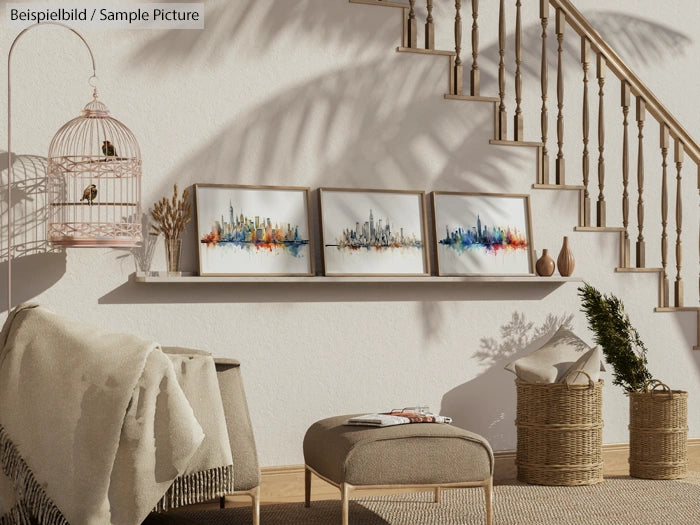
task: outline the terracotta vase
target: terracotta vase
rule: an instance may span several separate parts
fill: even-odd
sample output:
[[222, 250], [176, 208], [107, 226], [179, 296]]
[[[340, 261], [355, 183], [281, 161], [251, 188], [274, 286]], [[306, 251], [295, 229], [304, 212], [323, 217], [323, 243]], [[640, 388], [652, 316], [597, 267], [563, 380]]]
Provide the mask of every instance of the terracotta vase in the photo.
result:
[[541, 257], [537, 260], [535, 268], [537, 275], [549, 277], [554, 273], [555, 268], [555, 264], [554, 260], [550, 257], [548, 253], [548, 249], [543, 249]]
[[575, 265], [575, 261], [573, 253], [569, 247], [568, 237], [564, 236], [563, 240], [563, 244], [557, 260], [557, 266], [559, 270], [560, 276], [567, 277], [572, 275]]

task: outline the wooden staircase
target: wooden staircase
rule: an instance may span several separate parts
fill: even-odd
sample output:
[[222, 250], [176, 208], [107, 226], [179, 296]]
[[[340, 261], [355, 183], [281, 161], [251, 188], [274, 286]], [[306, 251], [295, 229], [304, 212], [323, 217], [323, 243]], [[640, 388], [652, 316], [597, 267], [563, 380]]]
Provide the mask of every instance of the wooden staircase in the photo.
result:
[[[471, 63], [466, 87], [462, 43], [463, 37], [462, 0], [455, 0], [454, 50], [435, 50], [435, 22], [433, 18], [433, 0], [423, 0], [426, 10], [423, 38], [419, 45], [416, 0], [404, 2], [381, 0], [348, 0], [352, 3], [399, 9], [403, 27], [399, 52], [445, 56], [449, 61], [449, 92], [444, 95], [446, 100], [474, 101], [493, 104], [495, 137], [488, 142], [493, 145], [537, 148], [537, 174], [533, 189], [578, 191], [580, 196], [577, 232], [611, 232], [619, 234], [620, 254], [618, 273], [657, 273], [659, 281], [657, 312], [696, 311], [698, 329], [696, 351], [700, 349], [700, 298], [694, 297], [686, 304], [682, 274], [684, 249], [683, 202], [687, 197], [682, 190], [685, 158], [696, 167], [697, 187], [700, 194], [700, 146], [573, 5], [569, 0], [539, 0], [539, 22], [542, 28], [540, 73], [541, 97], [539, 141], [525, 141], [522, 106], [522, 0], [513, 0], [515, 12], [515, 104], [512, 139], [508, 138], [508, 117], [506, 105], [506, 1], [498, 0], [498, 96], [486, 96], [481, 93], [481, 67], [479, 63], [479, 0], [471, 0]], [[564, 103], [565, 84], [563, 42], [568, 28], [580, 39], [580, 62], [583, 79], [581, 120], [577, 123], [583, 131], [581, 166], [582, 184], [568, 184], [563, 144], [565, 124]], [[607, 225], [606, 160], [610, 153], [605, 147], [605, 116], [606, 76], [609, 72], [620, 81], [622, 150], [616, 153], [622, 164], [622, 226]], [[661, 187], [660, 215], [661, 219], [661, 259], [655, 266], [647, 264], [645, 230], [645, 127], [648, 118], [658, 125], [661, 162], [661, 181], [654, 181], [654, 188]], [[549, 64], [547, 41], [552, 14], [554, 35], [557, 41], [556, 70], [556, 151], [549, 151]], [[636, 205], [629, 192], [631, 161], [630, 125], [636, 127]], [[592, 159], [590, 115], [592, 105], [597, 105], [596, 158]], [[669, 225], [669, 192], [675, 193], [673, 216], [675, 239]], [[592, 162], [596, 162], [597, 188], [591, 182]], [[632, 248], [635, 227], [630, 224], [630, 214], [636, 217], [636, 239]], [[589, 85], [594, 79], [598, 87], [597, 93], [589, 93]], [[673, 262], [669, 256], [669, 241], [674, 245]], [[700, 295], [700, 263], [698, 263], [698, 291]], [[630, 111], [636, 125], [630, 124]], [[555, 168], [550, 175], [550, 164]]]

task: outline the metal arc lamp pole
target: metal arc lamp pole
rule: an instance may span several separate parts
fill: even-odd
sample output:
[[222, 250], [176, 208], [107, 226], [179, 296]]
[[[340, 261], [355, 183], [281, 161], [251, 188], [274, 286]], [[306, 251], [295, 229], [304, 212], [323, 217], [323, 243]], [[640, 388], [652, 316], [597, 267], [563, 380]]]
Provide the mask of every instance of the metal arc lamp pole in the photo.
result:
[[13, 222], [12, 199], [13, 169], [11, 139], [12, 135], [11, 130], [11, 61], [13, 52], [17, 43], [24, 34], [31, 30], [40, 26], [51, 25], [63, 27], [75, 34], [85, 45], [90, 55], [93, 73], [91, 80], [96, 78], [96, 70], [94, 56], [90, 47], [82, 35], [72, 28], [64, 24], [56, 22], [45, 22], [32, 25], [21, 31], [13, 41], [8, 54], [7, 77], [7, 153], [8, 157], [7, 164], [8, 171], [7, 194], [7, 243], [8, 247], [7, 272], [7, 292], [8, 316], [12, 307], [12, 277], [13, 233], [12, 226]]

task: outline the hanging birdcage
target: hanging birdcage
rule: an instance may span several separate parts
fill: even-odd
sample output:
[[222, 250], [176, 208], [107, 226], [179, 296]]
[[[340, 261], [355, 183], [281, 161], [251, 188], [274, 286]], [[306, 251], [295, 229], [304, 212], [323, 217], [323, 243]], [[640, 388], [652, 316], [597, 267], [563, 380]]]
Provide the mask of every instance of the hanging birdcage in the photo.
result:
[[109, 247], [124, 247], [135, 246], [143, 240], [142, 233], [140, 200], [141, 186], [141, 157], [138, 144], [132, 132], [119, 121], [109, 116], [109, 109], [98, 99], [96, 90], [92, 99], [81, 112], [80, 116], [63, 125], [55, 135], [49, 147], [48, 160], [49, 225], [48, 240], [56, 246]]

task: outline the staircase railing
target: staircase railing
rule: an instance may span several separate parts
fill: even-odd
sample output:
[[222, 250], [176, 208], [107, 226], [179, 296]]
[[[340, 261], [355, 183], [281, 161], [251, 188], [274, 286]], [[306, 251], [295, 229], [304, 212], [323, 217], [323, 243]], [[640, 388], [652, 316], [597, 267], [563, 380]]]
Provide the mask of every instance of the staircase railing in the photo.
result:
[[[515, 94], [512, 140], [508, 139], [507, 91], [506, 0], [498, 1], [498, 98], [481, 96], [479, 53], [479, 0], [471, 0], [472, 21], [471, 34], [471, 62], [468, 91], [463, 81], [462, 0], [455, 0], [455, 52], [451, 53], [450, 96], [495, 101], [494, 135], [498, 144], [511, 142], [538, 146], [538, 185], [567, 188], [566, 160], [564, 151], [565, 119], [571, 116], [564, 111], [564, 39], [568, 27], [580, 38], [580, 59], [582, 71], [583, 95], [580, 125], [583, 133], [581, 164], [582, 193], [579, 230], [621, 231], [621, 254], [619, 271], [657, 271], [660, 275], [659, 308], [684, 308], [683, 255], [683, 198], [682, 187], [685, 157], [696, 166], [698, 191], [700, 191], [700, 147], [672, 114], [634, 73], [569, 0], [539, 0], [539, 22], [542, 28], [540, 76], [541, 82], [540, 143], [524, 142], [522, 102], [522, 33], [521, 0], [508, 0], [515, 8], [515, 73], [513, 83]], [[621, 156], [622, 182], [620, 197], [622, 227], [608, 227], [607, 208], [611, 187], [606, 185], [606, 160], [611, 154], [605, 143], [605, 97], [611, 86], [605, 77], [609, 73], [620, 81], [622, 152], [613, 152]], [[655, 268], [647, 266], [645, 213], [648, 207], [644, 197], [649, 185], [645, 177], [645, 137], [652, 119], [660, 131], [661, 181], [653, 181], [655, 191], [660, 186], [661, 235], [659, 240], [661, 257], [660, 266]], [[404, 45], [412, 51], [446, 53], [434, 50], [435, 34], [432, 0], [426, 0], [425, 50], [417, 50], [415, 0], [405, 4], [383, 0], [350, 0], [359, 3], [404, 7]], [[552, 25], [557, 44], [556, 68], [556, 153], [552, 152], [554, 164], [554, 184], [550, 184], [550, 152], [548, 148], [550, 115], [548, 67], [547, 41]], [[629, 127], [636, 123], [636, 169], [630, 157], [631, 144]], [[597, 129], [592, 134], [590, 127], [592, 106], [597, 106]], [[592, 174], [593, 150], [591, 135], [596, 139], [597, 155], [596, 173]], [[589, 93], [589, 82], [593, 82], [593, 57], [595, 61], [596, 94]], [[631, 175], [636, 182], [637, 196], [631, 196], [629, 189]], [[669, 222], [669, 195], [674, 194], [674, 208]], [[669, 169], [669, 162], [673, 162], [675, 169], [675, 188]], [[597, 188], [593, 188], [592, 175], [597, 176]], [[549, 22], [552, 8], [554, 12], [554, 25]], [[670, 257], [669, 242], [675, 243]], [[674, 281], [671, 295], [670, 279]], [[698, 278], [700, 291], [700, 263]]]

